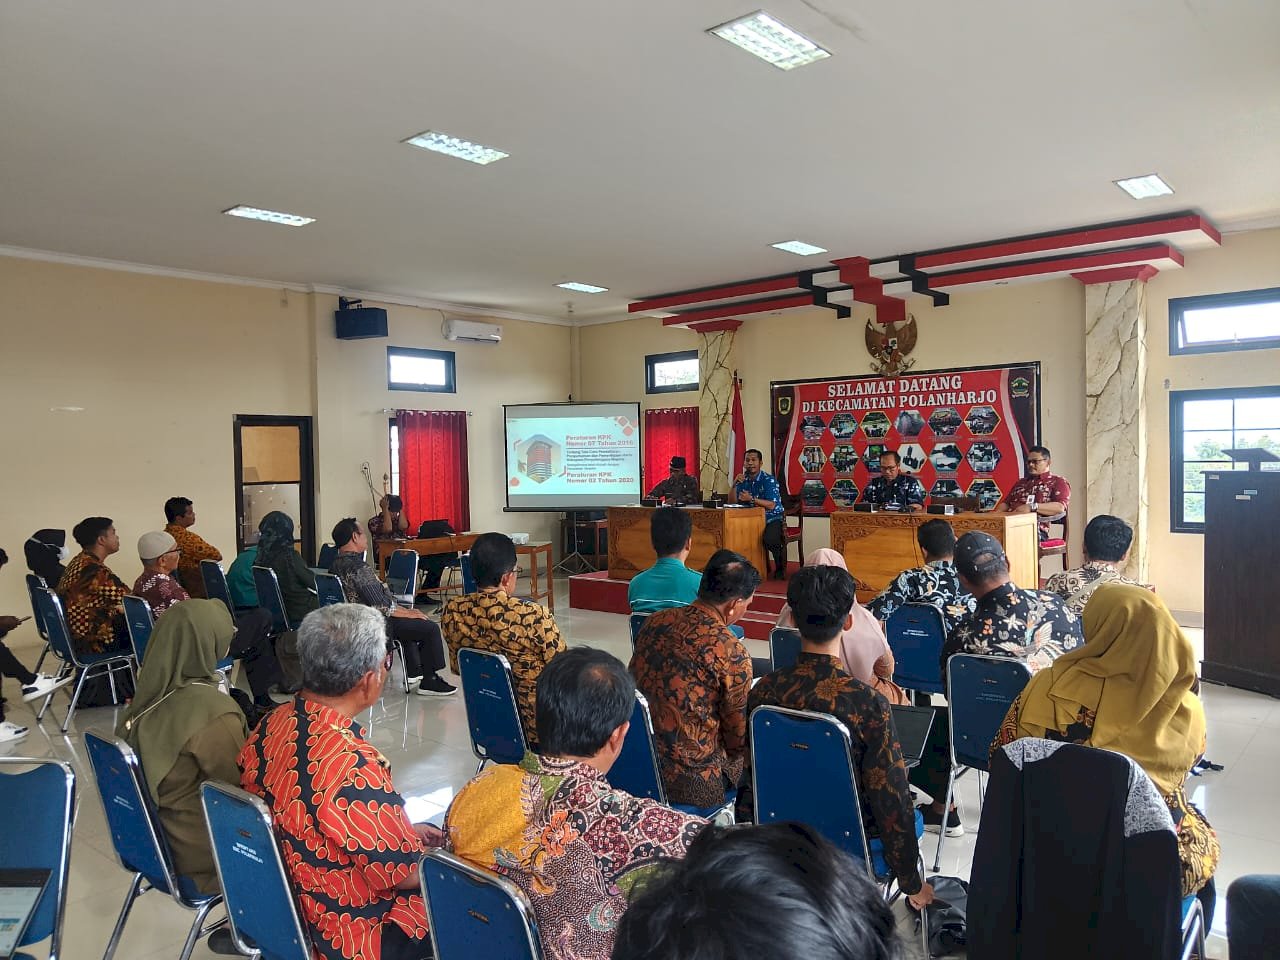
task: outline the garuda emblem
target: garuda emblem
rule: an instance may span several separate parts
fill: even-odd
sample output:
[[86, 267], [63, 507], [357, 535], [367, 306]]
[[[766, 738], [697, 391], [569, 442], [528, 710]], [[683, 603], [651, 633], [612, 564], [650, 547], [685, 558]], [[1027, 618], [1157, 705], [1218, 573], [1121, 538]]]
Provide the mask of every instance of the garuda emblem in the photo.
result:
[[865, 331], [866, 348], [874, 361], [870, 368], [880, 376], [896, 375], [909, 369], [915, 361], [906, 357], [914, 350], [917, 340], [917, 325], [913, 315], [897, 325], [891, 322], [882, 326], [868, 319]]

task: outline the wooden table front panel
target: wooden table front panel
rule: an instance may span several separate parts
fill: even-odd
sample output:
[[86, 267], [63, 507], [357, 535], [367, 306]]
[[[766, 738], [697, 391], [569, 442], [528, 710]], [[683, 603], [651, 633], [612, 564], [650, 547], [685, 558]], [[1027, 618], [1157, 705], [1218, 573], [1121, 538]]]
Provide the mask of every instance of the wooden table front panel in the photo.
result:
[[[764, 575], [766, 571], [763, 547], [761, 541], [764, 525], [764, 511], [760, 508], [732, 508], [724, 509], [686, 508], [693, 523], [691, 551], [685, 565], [700, 572], [712, 555], [719, 549], [729, 549], [744, 555]], [[628, 580], [649, 567], [657, 560], [650, 539], [650, 519], [655, 508], [641, 507], [614, 507], [608, 509], [608, 573], [611, 579]]]

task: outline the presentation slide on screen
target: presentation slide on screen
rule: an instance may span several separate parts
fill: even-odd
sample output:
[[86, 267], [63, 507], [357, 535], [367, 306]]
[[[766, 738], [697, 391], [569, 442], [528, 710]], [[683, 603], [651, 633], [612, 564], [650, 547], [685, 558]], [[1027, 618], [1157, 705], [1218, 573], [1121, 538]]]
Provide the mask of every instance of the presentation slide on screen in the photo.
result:
[[509, 405], [504, 407], [507, 487], [508, 509], [552, 511], [599, 508], [637, 503], [641, 496], [639, 403]]

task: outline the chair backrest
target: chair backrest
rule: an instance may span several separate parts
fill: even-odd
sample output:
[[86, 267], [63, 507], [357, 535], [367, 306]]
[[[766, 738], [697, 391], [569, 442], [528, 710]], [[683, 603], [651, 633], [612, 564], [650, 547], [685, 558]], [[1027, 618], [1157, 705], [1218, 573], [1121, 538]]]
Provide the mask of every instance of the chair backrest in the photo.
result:
[[328, 571], [336, 558], [338, 553], [338, 549], [333, 543], [326, 543], [321, 545], [317, 558], [316, 566]]
[[270, 811], [260, 799], [236, 787], [216, 781], [206, 781], [201, 786], [201, 796], [216, 869], [233, 933], [243, 942], [251, 942], [261, 953], [263, 960], [311, 960], [311, 941], [299, 915], [295, 891], [281, 857], [274, 833]]
[[620, 752], [605, 778], [612, 786], [636, 797], [652, 799], [665, 804], [666, 798], [661, 778], [658, 758], [656, 753], [651, 716], [647, 700], [637, 691], [629, 727]]
[[316, 573], [315, 579], [318, 598], [320, 606], [326, 606], [346, 602], [345, 592], [340, 577], [326, 573]]
[[794, 628], [776, 627], [771, 630], [769, 639], [771, 666], [774, 671], [791, 667], [797, 663], [801, 648], [801, 638], [798, 630]]
[[260, 604], [272, 615], [272, 632], [279, 634], [294, 629], [288, 619], [277, 576], [273, 569], [255, 564], [251, 569]]
[[1012, 702], [1021, 692], [1032, 675], [1024, 662], [1012, 658], [965, 654], [957, 654], [948, 659], [947, 670], [948, 688], [947, 697], [950, 713], [951, 754], [953, 762], [984, 771], [989, 770], [989, 748], [996, 736]]
[[387, 566], [385, 581], [390, 592], [401, 602], [411, 603], [415, 600], [417, 582], [418, 554], [414, 550], [400, 549], [392, 553]]
[[26, 576], [26, 583], [33, 612], [33, 621], [41, 638], [48, 642], [48, 634], [44, 624], [44, 620], [37, 602], [37, 591], [48, 589], [48, 585], [41, 576], [29, 572]]
[[894, 682], [907, 689], [933, 693], [945, 693], [940, 660], [946, 637], [946, 627], [941, 611], [931, 605], [910, 603], [895, 610], [890, 616], [885, 626], [886, 638], [895, 658]]
[[650, 614], [646, 613], [631, 613], [629, 619], [629, 625], [632, 651], [634, 653], [638, 636], [640, 632], [643, 628]]
[[464, 552], [459, 556], [459, 561], [463, 582], [463, 587], [464, 593], [469, 594], [477, 592], [478, 588], [473, 574], [469, 552]]
[[154, 625], [151, 608], [145, 598], [129, 595], [122, 598], [127, 628], [138, 666], [142, 665], [145, 653]]
[[756, 708], [750, 716], [750, 744], [756, 824], [795, 821], [811, 826], [847, 853], [866, 863], [870, 875], [872, 870], [865, 837], [856, 780], [850, 752], [851, 740], [847, 726], [829, 715], [767, 705]]
[[218, 562], [208, 559], [199, 561], [200, 571], [207, 598], [223, 601], [234, 620], [235, 611], [225, 574]]
[[51, 589], [36, 590], [36, 601], [44, 622], [51, 650], [58, 658], [71, 663], [77, 667], [82, 666], [76, 657], [60, 598]]
[[163, 831], [149, 794], [139, 760], [130, 746], [121, 740], [86, 732], [84, 740], [117, 857], [127, 871], [139, 873], [156, 889], [178, 896], [176, 879]]
[[41, 758], [0, 757], [0, 867], [23, 869], [48, 869], [51, 875], [26, 931], [21, 946], [51, 938], [49, 960], [57, 960], [60, 954], [62, 922], [65, 907], [75, 805], [75, 773], [68, 762]]
[[473, 866], [442, 850], [434, 849], [425, 853], [420, 866], [422, 892], [426, 904], [430, 931], [436, 960], [467, 960], [474, 957], [501, 958], [505, 960], [540, 960], [542, 953], [538, 930], [531, 905], [523, 892], [507, 879]]
[[498, 763], [518, 763], [524, 756], [526, 743], [515, 699], [510, 664], [503, 655], [464, 647], [458, 652], [459, 671], [473, 752], [478, 758]]

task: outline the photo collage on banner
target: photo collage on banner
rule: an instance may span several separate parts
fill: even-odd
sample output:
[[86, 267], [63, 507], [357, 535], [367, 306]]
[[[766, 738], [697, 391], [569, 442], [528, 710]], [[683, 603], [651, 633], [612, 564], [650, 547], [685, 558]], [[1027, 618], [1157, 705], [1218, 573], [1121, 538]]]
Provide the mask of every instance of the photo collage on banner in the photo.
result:
[[773, 466], [784, 495], [801, 498], [804, 515], [821, 516], [852, 507], [871, 479], [879, 475], [879, 456], [886, 451], [898, 452], [903, 471], [919, 478], [930, 498], [977, 497], [980, 511], [994, 508], [1025, 471], [1025, 448], [1039, 442], [1039, 362], [1010, 365], [931, 371], [913, 371], [890, 377], [872, 376], [770, 383]]

